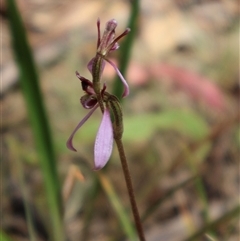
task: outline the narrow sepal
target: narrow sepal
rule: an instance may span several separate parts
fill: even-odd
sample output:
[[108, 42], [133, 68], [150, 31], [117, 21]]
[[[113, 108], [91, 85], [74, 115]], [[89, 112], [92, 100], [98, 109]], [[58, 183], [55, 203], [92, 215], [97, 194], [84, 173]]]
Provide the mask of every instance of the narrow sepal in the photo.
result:
[[113, 62], [108, 59], [105, 59], [108, 63], [112, 65], [112, 66], [115, 70], [120, 78], [124, 86], [124, 91], [122, 97], [124, 97], [128, 96], [130, 92], [129, 87], [126, 80], [125, 79], [119, 70]]
[[97, 104], [85, 117], [81, 120], [72, 133], [66, 143], [67, 148], [73, 151], [77, 151], [73, 146], [73, 142], [72, 144], [73, 138], [78, 129], [86, 122], [96, 109], [99, 105]]

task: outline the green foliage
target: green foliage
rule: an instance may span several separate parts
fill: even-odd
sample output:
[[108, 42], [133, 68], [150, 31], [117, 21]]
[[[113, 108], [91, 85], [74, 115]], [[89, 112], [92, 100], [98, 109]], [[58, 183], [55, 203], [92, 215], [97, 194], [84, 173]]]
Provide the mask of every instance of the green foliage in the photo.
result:
[[[128, 65], [130, 60], [131, 52], [132, 47], [138, 27], [137, 24], [138, 24], [139, 10], [139, 0], [133, 0], [135, 1], [131, 1], [131, 11], [129, 21], [127, 25], [131, 30], [131, 32], [125, 37], [125, 41], [121, 44], [121, 48], [119, 64], [119, 69], [123, 76], [125, 76]], [[115, 79], [113, 89], [113, 94], [115, 95], [122, 101], [123, 86], [121, 82], [118, 78], [119, 78], [118, 75]]]
[[53, 240], [62, 240], [63, 238], [62, 232], [61, 203], [61, 198], [59, 182], [57, 174], [56, 161], [55, 154], [53, 148], [52, 139], [51, 135], [41, 92], [39, 86], [39, 81], [38, 76], [30, 47], [29, 46], [22, 20], [17, 8], [14, 0], [7, 1], [10, 27], [14, 52], [19, 70], [21, 87], [27, 108], [38, 153], [38, 157], [42, 168], [47, 196], [49, 212], [49, 219], [51, 220], [52, 230], [51, 232]]
[[130, 240], [135, 241], [133, 240], [137, 240], [137, 236], [134, 228], [131, 222], [131, 219], [128, 211], [127, 213], [126, 211], [121, 203], [116, 191], [110, 181], [105, 174], [104, 174], [100, 172], [98, 174], [99, 179], [104, 190], [112, 206], [116, 213], [119, 220], [120, 225], [121, 225], [124, 232], [129, 239]]
[[[130, 116], [124, 116], [124, 132], [123, 137], [124, 141], [129, 142], [140, 142], [145, 140], [149, 138], [158, 130], [173, 130], [177, 131], [181, 134], [190, 138], [194, 140], [200, 140], [206, 136], [208, 132], [208, 127], [207, 123], [203, 120], [201, 116], [191, 111], [173, 110], [162, 111], [164, 112], [154, 113], [149, 113], [138, 115]], [[99, 123], [98, 117], [95, 120], [91, 119], [90, 123], [86, 123], [76, 136], [76, 142], [80, 142], [84, 140], [84, 143], [88, 142], [93, 140], [97, 130]]]
[[200, 116], [195, 113], [189, 111], [173, 110], [169, 110], [158, 113], [153, 113], [136, 116], [133, 116], [129, 118], [125, 118], [125, 124], [124, 139], [127, 141], [132, 141], [136, 140], [140, 141], [150, 137], [154, 132], [160, 129], [170, 130], [174, 130], [184, 135], [197, 140], [203, 138], [207, 134], [208, 128], [206, 122]]
[[12, 239], [4, 233], [5, 232], [0, 231], [0, 240], [3, 241], [12, 241]]

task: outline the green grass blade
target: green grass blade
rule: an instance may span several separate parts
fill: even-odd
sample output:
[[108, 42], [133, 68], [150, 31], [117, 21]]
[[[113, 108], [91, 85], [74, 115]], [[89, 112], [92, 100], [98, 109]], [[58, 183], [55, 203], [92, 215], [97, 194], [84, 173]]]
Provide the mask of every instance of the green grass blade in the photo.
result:
[[[16, 162], [16, 166], [18, 174], [18, 179], [21, 192], [23, 200], [26, 218], [29, 236], [29, 240], [32, 241], [37, 241], [34, 228], [34, 223], [31, 211], [27, 201], [27, 187], [25, 184], [26, 182], [23, 169], [22, 159], [23, 159], [16, 146], [15, 147], [15, 143], [12, 142], [9, 146], [12, 151], [16, 156], [20, 157], [19, 159], [15, 158], [15, 160], [19, 160]], [[10, 146], [12, 143], [12, 147]]]
[[[119, 63], [119, 69], [124, 77], [129, 63], [131, 52], [131, 50], [135, 36], [137, 30], [137, 26], [139, 11], [139, 0], [132, 0], [131, 3], [131, 9], [130, 18], [127, 27], [129, 27], [131, 30], [125, 38], [125, 40], [119, 45], [121, 45], [119, 50], [120, 54]], [[114, 82], [113, 90], [113, 94], [117, 96], [120, 100], [123, 92], [123, 86], [121, 81], [120, 81], [118, 76], [116, 76], [116, 78]]]
[[102, 186], [102, 187], [106, 194], [118, 217], [119, 219], [119, 221], [128, 239], [132, 241], [137, 240], [137, 237], [135, 229], [128, 214], [127, 214], [120, 201], [113, 187], [107, 177], [107, 176], [100, 172], [96, 173], [98, 174], [99, 180]]
[[88, 240], [89, 228], [90, 228], [92, 219], [94, 215], [94, 205], [96, 201], [97, 196], [99, 195], [101, 186], [98, 178], [95, 175], [93, 182], [91, 190], [89, 191], [89, 195], [86, 201], [85, 201], [87, 205], [86, 206], [84, 209], [85, 214], [84, 217], [83, 221], [84, 225], [82, 230], [81, 235], [82, 240]]
[[[198, 194], [200, 202], [201, 200], [202, 208], [204, 210], [202, 210], [204, 221], [206, 224], [209, 220], [209, 205], [207, 195], [203, 182], [202, 178], [198, 176], [196, 180], [195, 181], [195, 185], [196, 191]], [[195, 167], [194, 161], [190, 160], [189, 162], [191, 167], [192, 167], [192, 171], [197, 174], [198, 171], [197, 170], [196, 171], [197, 167]]]
[[61, 196], [60, 187], [57, 174], [56, 161], [48, 122], [38, 82], [38, 76], [30, 48], [27, 39], [21, 17], [15, 4], [15, 0], [8, 0], [7, 2], [10, 28], [12, 37], [12, 42], [20, 76], [20, 83], [25, 100], [32, 128], [40, 162], [42, 168], [48, 202], [49, 214], [49, 218], [52, 224], [51, 231], [53, 239], [59, 241], [63, 239], [62, 230], [61, 205]]

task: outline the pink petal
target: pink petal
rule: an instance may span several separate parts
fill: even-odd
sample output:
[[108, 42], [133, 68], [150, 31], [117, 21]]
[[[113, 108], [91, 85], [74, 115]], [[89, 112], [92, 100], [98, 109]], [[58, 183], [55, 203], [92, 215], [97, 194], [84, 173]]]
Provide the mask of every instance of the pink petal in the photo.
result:
[[109, 110], [105, 109], [101, 123], [96, 137], [94, 151], [94, 156], [95, 170], [98, 170], [104, 167], [108, 161], [110, 157], [112, 152], [113, 142], [113, 129]]
[[124, 97], [128, 96], [130, 92], [129, 87], [126, 81], [119, 70], [113, 62], [108, 59], [105, 59], [108, 63], [112, 65], [112, 66], [115, 70], [120, 78], [124, 86], [124, 91], [122, 97]]
[[88, 119], [97, 108], [99, 105], [97, 104], [85, 117], [81, 120], [70, 136], [66, 143], [67, 148], [73, 151], [77, 151], [76, 150], [73, 146], [73, 145], [72, 141], [74, 136], [77, 131]]

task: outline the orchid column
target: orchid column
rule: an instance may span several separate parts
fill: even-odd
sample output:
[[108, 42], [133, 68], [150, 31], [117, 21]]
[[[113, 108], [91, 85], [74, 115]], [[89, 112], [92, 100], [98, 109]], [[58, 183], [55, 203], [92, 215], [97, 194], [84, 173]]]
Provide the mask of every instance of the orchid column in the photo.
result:
[[73, 146], [72, 140], [76, 132], [88, 119], [99, 106], [103, 114], [103, 115], [99, 129], [96, 137], [94, 149], [94, 169], [99, 170], [105, 166], [111, 156], [114, 139], [117, 145], [127, 187], [131, 205], [136, 226], [140, 241], [145, 240], [143, 231], [133, 190], [132, 183], [122, 142], [123, 126], [122, 109], [119, 101], [117, 97], [111, 94], [106, 91], [107, 87], [105, 83], [101, 84], [101, 76], [107, 61], [113, 68], [114, 68], [121, 80], [124, 86], [123, 98], [129, 94], [129, 88], [126, 81], [114, 63], [107, 59], [107, 55], [112, 51], [117, 50], [119, 46], [117, 41], [130, 32], [129, 27], [120, 35], [115, 38], [115, 30], [117, 26], [116, 20], [112, 19], [106, 23], [106, 26], [102, 38], [100, 31], [100, 20], [97, 21], [98, 36], [97, 45], [97, 51], [95, 57], [91, 59], [88, 65], [88, 69], [92, 75], [92, 81], [85, 78], [76, 72], [77, 77], [81, 80], [82, 88], [85, 93], [81, 98], [80, 101], [83, 107], [87, 109], [91, 109], [89, 113], [81, 120], [70, 136], [67, 142], [67, 146], [70, 150], [77, 151]]

